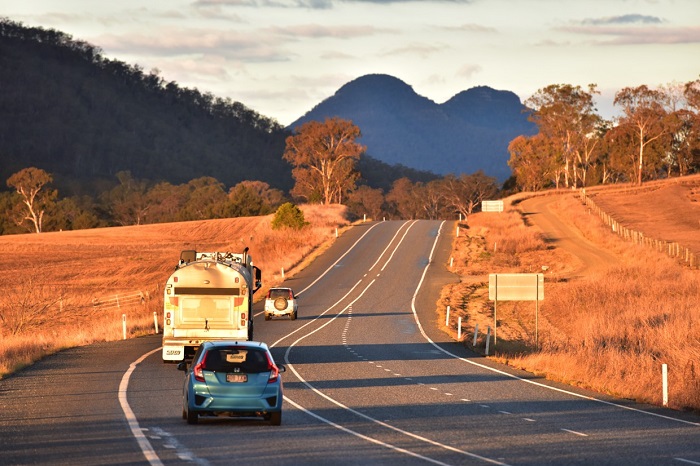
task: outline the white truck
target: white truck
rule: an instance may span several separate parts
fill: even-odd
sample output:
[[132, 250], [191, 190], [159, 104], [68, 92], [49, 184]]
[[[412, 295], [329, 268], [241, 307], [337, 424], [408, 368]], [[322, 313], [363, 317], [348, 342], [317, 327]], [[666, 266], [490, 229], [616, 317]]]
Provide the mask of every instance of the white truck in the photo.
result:
[[253, 295], [261, 286], [261, 270], [254, 265], [246, 247], [242, 253], [220, 252], [197, 252], [193, 250], [182, 251], [178, 265], [166, 283], [164, 293], [164, 308], [162, 358], [164, 362], [176, 362], [191, 358], [202, 342], [220, 340], [237, 340], [241, 341], [253, 339], [253, 317], [252, 313]]

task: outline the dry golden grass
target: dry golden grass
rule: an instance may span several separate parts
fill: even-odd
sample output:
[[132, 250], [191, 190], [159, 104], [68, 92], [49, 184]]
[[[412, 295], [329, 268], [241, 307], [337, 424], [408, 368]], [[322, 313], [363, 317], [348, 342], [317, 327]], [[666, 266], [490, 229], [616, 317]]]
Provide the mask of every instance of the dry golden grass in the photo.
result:
[[[574, 194], [566, 194], [555, 199], [554, 210], [559, 216], [577, 227], [586, 238], [620, 258], [620, 263], [583, 278], [570, 278], [578, 265], [566, 252], [546, 246], [544, 242], [526, 231], [518, 211], [510, 209], [500, 215], [480, 214], [470, 217], [469, 236], [454, 239], [455, 272], [462, 276], [461, 282], [443, 291], [440, 308], [450, 305], [463, 319], [463, 327], [472, 332], [477, 323], [481, 330], [493, 325], [493, 302], [488, 301], [488, 277], [473, 273], [541, 272], [540, 263], [551, 266], [545, 273], [545, 300], [539, 304], [538, 338], [540, 349], [535, 349], [535, 302], [498, 302], [498, 342], [496, 359], [549, 378], [640, 401], [661, 404], [661, 363], [669, 365], [669, 405], [675, 409], [700, 409], [700, 271], [687, 268], [663, 254], [625, 242], [610, 232], [596, 216], [589, 214]], [[516, 245], [493, 252], [493, 242]], [[476, 348], [483, 350], [483, 336]], [[505, 235], [510, 236], [509, 244], [501, 239]], [[464, 343], [472, 344], [469, 333]]]
[[[0, 237], [0, 333], [0, 377], [19, 369], [46, 355], [61, 349], [103, 341], [117, 340], [123, 338], [122, 315], [127, 314], [127, 337], [155, 332], [154, 311], [162, 327], [162, 286], [172, 272], [182, 250], [241, 252], [248, 245], [255, 264], [263, 270], [263, 289], [256, 293], [256, 299], [261, 299], [267, 288], [281, 283], [283, 269], [287, 278], [296, 273], [294, 269], [334, 240], [336, 228], [348, 226], [344, 206], [301, 206], [310, 225], [302, 230], [270, 230], [272, 216], [214, 220], [62, 232], [6, 236]], [[141, 292], [146, 299], [116, 305], [115, 296], [133, 295]], [[94, 306], [96, 301], [103, 304], [111, 300], [111, 305]]]

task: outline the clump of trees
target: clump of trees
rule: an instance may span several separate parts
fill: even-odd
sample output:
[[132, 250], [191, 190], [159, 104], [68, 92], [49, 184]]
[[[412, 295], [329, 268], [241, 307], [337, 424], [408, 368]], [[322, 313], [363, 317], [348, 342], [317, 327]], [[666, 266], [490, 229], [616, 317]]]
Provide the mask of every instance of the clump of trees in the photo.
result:
[[292, 172], [296, 182], [291, 194], [310, 202], [319, 202], [324, 204], [341, 203], [348, 205], [351, 213], [358, 217], [368, 216], [374, 220], [382, 217], [412, 219], [424, 219], [453, 218], [460, 213], [465, 218], [475, 210], [482, 200], [495, 196], [498, 192], [497, 180], [479, 171], [472, 175], [450, 176], [428, 182], [414, 182], [404, 177], [395, 181], [386, 196], [382, 190], [365, 185], [357, 185], [360, 175], [355, 169], [356, 163], [364, 153], [365, 147], [355, 142], [360, 135], [360, 129], [350, 121], [331, 117], [324, 122], [310, 121], [297, 129], [296, 134], [287, 138], [284, 156], [294, 167]]
[[7, 213], [0, 218], [0, 234], [5, 234], [79, 229], [109, 226], [120, 226], [244, 216], [266, 215], [271, 213], [287, 200], [283, 192], [261, 181], [242, 181], [227, 191], [222, 183], [211, 177], [201, 177], [180, 185], [173, 185], [168, 182], [152, 183], [134, 178], [129, 171], [117, 173], [117, 184], [103, 193], [96, 200], [84, 195], [59, 199], [57, 190], [51, 188], [52, 175], [37, 167], [30, 167], [13, 174], [6, 182], [15, 191], [0, 193], [0, 211]]
[[606, 121], [596, 113], [593, 96], [598, 93], [596, 85], [589, 85], [587, 89], [567, 84], [551, 85], [539, 90], [525, 102], [532, 110], [530, 118], [539, 127], [539, 134], [530, 137], [519, 136], [509, 144], [510, 159], [509, 163], [518, 187], [523, 190], [537, 190], [552, 187], [584, 187], [594, 184], [616, 182], [633, 182], [640, 185], [645, 180], [674, 176], [682, 176], [700, 171], [700, 79], [681, 85], [675, 84], [653, 89], [645, 85], [624, 88], [615, 94], [614, 104], [622, 110], [621, 116], [613, 121]]

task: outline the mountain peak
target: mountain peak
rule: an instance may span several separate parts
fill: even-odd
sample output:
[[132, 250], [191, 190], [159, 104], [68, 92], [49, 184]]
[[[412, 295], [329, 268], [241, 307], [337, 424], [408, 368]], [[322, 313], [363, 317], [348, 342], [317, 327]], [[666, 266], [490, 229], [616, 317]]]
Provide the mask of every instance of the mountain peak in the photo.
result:
[[441, 105], [415, 92], [412, 87], [399, 79], [385, 74], [370, 74], [355, 79], [342, 86], [334, 95], [324, 100], [290, 126], [295, 128], [308, 121], [322, 121], [333, 116], [353, 121], [360, 129], [362, 134], [361, 143], [367, 146], [367, 154], [387, 164], [397, 164], [438, 174], [462, 174], [483, 170], [486, 174], [504, 180], [510, 176], [507, 147], [510, 141], [521, 134], [534, 134], [535, 130], [523, 112], [524, 107], [517, 95], [510, 91], [499, 91], [486, 86], [481, 86], [461, 92]]

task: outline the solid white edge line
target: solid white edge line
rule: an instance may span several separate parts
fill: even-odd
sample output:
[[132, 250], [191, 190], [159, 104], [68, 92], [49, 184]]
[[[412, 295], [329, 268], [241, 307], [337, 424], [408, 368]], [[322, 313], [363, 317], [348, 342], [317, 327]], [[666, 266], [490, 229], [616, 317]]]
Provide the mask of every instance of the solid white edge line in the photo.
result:
[[129, 368], [122, 377], [119, 387], [118, 399], [133, 436], [136, 440], [147, 461], [153, 466], [162, 466], [163, 464], [150, 443], [143, 433], [135, 416], [127, 400], [127, 393], [130, 377], [137, 365], [149, 356], [161, 350], [163, 347], [159, 347], [143, 355], [138, 359], [130, 364]]
[[690, 460], [678, 457], [674, 457], [676, 458], [672, 458], [676, 461], [682, 462], [688, 464], [696, 465], [700, 465], [700, 462]]
[[551, 386], [538, 382], [522, 378], [516, 375], [472, 361], [454, 354], [435, 343], [425, 332], [418, 318], [415, 303], [418, 293], [427, 272], [429, 266], [432, 260], [433, 252], [437, 244], [437, 240], [439, 236], [445, 221], [443, 221], [433, 246], [430, 256], [429, 262], [424, 269], [423, 276], [420, 281], [412, 300], [412, 308], [415, 320], [421, 333], [426, 340], [438, 350], [452, 357], [481, 368], [504, 376], [540, 387], [569, 395], [575, 397], [584, 399], [619, 408], [668, 420], [695, 426], [700, 426], [700, 423], [693, 422], [675, 418], [673, 417], [647, 411], [637, 408], [626, 406], [577, 393], [567, 390]]

